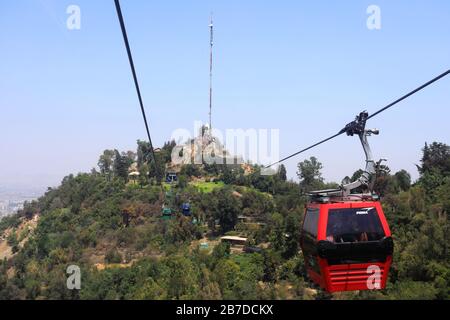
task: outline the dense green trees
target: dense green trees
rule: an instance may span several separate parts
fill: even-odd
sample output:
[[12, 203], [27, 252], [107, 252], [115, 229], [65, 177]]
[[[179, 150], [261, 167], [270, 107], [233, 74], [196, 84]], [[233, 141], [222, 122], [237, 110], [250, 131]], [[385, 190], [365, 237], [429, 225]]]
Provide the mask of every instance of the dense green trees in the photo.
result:
[[102, 174], [109, 174], [112, 172], [113, 162], [114, 157], [115, 153], [114, 150], [105, 150], [101, 156], [100, 157], [98, 163], [98, 165]]
[[395, 175], [394, 176], [397, 182], [398, 186], [401, 191], [408, 191], [411, 185], [411, 175], [405, 170], [400, 170], [399, 172], [395, 173]]
[[216, 219], [218, 219], [223, 233], [232, 230], [236, 224], [238, 219], [238, 216], [241, 212], [241, 205], [236, 197], [232, 193], [231, 189], [226, 189], [214, 193], [217, 198], [214, 209], [214, 215]]
[[[100, 172], [66, 176], [58, 188], [50, 189], [37, 201], [28, 204], [19, 214], [0, 220], [0, 232], [9, 231], [7, 242], [16, 254], [11, 259], [0, 262], [0, 299], [282, 299], [329, 298], [333, 296], [320, 293], [314, 296], [308, 288], [303, 259], [298, 243], [306, 198], [299, 194], [299, 187], [304, 191], [326, 187], [321, 176], [322, 165], [315, 157], [304, 161], [298, 165], [300, 182], [286, 181], [285, 171], [273, 176], [264, 176], [256, 165], [247, 173], [240, 167], [225, 167], [216, 165], [184, 167], [178, 187], [172, 188], [175, 217], [163, 222], [160, 217], [164, 197], [159, 186], [155, 186], [155, 169], [147, 142], [138, 142], [138, 153], [125, 153], [114, 150], [106, 150], [99, 159]], [[450, 299], [450, 275], [450, 228], [448, 217], [450, 210], [450, 148], [444, 144], [434, 143], [425, 146], [420, 168], [420, 178], [414, 182], [405, 170], [393, 174], [386, 172], [377, 183], [384, 196], [382, 202], [393, 233], [395, 244], [394, 260], [387, 289], [381, 292], [348, 293], [344, 296], [351, 299]], [[233, 254], [227, 244], [216, 244], [217, 238], [226, 232], [241, 233], [249, 238], [249, 244], [265, 247], [261, 253]], [[82, 269], [82, 290], [70, 291], [65, 287], [66, 269], [69, 264], [78, 264]], [[192, 176], [214, 178], [227, 183], [211, 191], [200, 191], [192, 186]], [[127, 183], [127, 175], [133, 160], [142, 174], [140, 184]], [[190, 201], [199, 224], [179, 213], [179, 206], [186, 201]], [[29, 235], [19, 230], [24, 221], [29, 221], [35, 214], [39, 214], [38, 226]], [[157, 154], [166, 163], [174, 144], [170, 141]], [[199, 248], [198, 239], [210, 242], [212, 249]], [[242, 215], [251, 222], [237, 222]], [[354, 174], [351, 181], [360, 176], [360, 171]], [[127, 212], [127, 223], [122, 217]], [[216, 231], [216, 220], [220, 226]]]
[[421, 166], [418, 166], [419, 171], [421, 174], [434, 173], [438, 174], [442, 176], [448, 176], [450, 173], [450, 146], [442, 143], [434, 142], [429, 146], [428, 146], [427, 142], [422, 150], [423, 154], [421, 161]]
[[287, 171], [284, 165], [282, 164], [281, 164], [279, 169], [278, 176], [280, 180], [285, 181], [287, 180]]
[[402, 171], [393, 176], [387, 175], [388, 182], [386, 187], [389, 191], [384, 200], [384, 208], [390, 222], [395, 242], [394, 262], [390, 279], [392, 283], [385, 294], [381, 296], [386, 298], [449, 299], [450, 275], [449, 254], [450, 228], [448, 217], [449, 212], [448, 201], [449, 197], [448, 178], [448, 172], [450, 172], [450, 156], [449, 147], [443, 144], [433, 143], [429, 148], [426, 144], [421, 162], [419, 180], [410, 187], [408, 182], [410, 175]]
[[128, 155], [124, 153], [120, 154], [118, 150], [114, 150], [114, 154], [113, 171], [114, 175], [123, 179], [126, 180], [128, 179], [128, 170], [133, 161]]
[[321, 164], [316, 157], [312, 157], [309, 159], [307, 159], [302, 162], [298, 163], [298, 170], [297, 175], [300, 180], [300, 187], [303, 192], [306, 192], [319, 189], [323, 186], [323, 179], [321, 175], [322, 163]]
[[126, 180], [128, 179], [128, 172], [131, 165], [136, 159], [136, 154], [130, 151], [121, 153], [117, 150], [105, 150], [98, 160], [98, 165], [100, 169], [100, 173], [109, 177], [112, 175], [116, 177]]

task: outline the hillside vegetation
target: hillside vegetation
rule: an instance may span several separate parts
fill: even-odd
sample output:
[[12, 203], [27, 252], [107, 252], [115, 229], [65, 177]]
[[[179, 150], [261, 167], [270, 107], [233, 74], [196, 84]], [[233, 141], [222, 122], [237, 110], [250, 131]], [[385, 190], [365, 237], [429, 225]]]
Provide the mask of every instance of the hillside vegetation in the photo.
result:
[[[50, 189], [37, 201], [28, 204], [18, 214], [0, 220], [0, 248], [8, 252], [0, 263], [0, 299], [450, 299], [450, 277], [449, 224], [450, 202], [450, 147], [444, 144], [436, 143], [424, 146], [419, 180], [413, 183], [405, 170], [392, 174], [388, 171], [377, 178], [376, 189], [382, 197], [383, 206], [395, 241], [394, 261], [386, 290], [374, 292], [353, 292], [330, 295], [312, 288], [307, 279], [299, 239], [306, 198], [304, 194], [307, 190], [331, 187], [336, 184], [325, 184], [320, 173], [321, 163], [313, 157], [298, 164], [300, 183], [287, 181], [284, 165], [275, 176], [262, 176], [257, 166], [248, 174], [242, 168], [214, 165], [184, 166], [179, 174], [178, 185], [160, 187], [154, 162], [150, 158], [148, 144], [138, 141], [137, 152], [105, 151], [100, 157], [98, 170], [65, 177], [58, 188]], [[224, 234], [248, 237], [248, 246], [263, 248], [253, 253], [235, 252], [218, 240]], [[82, 271], [81, 290], [68, 290], [66, 269], [70, 265], [78, 265]], [[161, 164], [160, 173], [169, 161], [174, 143], [166, 143], [157, 155]], [[162, 204], [176, 212], [171, 220], [161, 219]], [[180, 208], [185, 201], [191, 204], [192, 216], [182, 216]], [[140, 174], [135, 180], [130, 180], [128, 174], [133, 163]], [[362, 172], [355, 172], [349, 179], [356, 179]]]

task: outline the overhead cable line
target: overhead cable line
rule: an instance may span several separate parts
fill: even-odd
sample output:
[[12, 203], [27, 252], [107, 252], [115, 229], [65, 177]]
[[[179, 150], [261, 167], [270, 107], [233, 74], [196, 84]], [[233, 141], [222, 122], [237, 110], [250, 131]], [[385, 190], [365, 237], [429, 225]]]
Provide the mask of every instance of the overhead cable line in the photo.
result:
[[152, 155], [154, 162], [155, 162], [157, 179], [160, 179], [159, 172], [159, 168], [157, 158], [156, 158], [151, 138], [147, 119], [142, 98], [138, 81], [135, 69], [131, 51], [128, 39], [124, 21], [120, 5], [119, 0], [115, 0], [115, 4], [118, 17], [120, 24], [123, 37], [132, 73], [137, 93], [142, 114], [147, 134]]
[[315, 147], [332, 139], [344, 133], [345, 132], [340, 132], [332, 136], [314, 144], [306, 148], [301, 150], [282, 159], [274, 163], [267, 166], [266, 168], [268, 168], [274, 165], [282, 162], [295, 156], [299, 154], [307, 151]]
[[[366, 121], [367, 120], [372, 118], [388, 109], [416, 93], [427, 87], [433, 83], [450, 74], [450, 70], [447, 70], [438, 76], [410, 92], [379, 110], [371, 115], [367, 117]], [[307, 151], [319, 145], [335, 138], [342, 134], [347, 133], [354, 128], [355, 123], [356, 124], [355, 120], [347, 125], [336, 134], [312, 145], [295, 153], [265, 167], [267, 168], [280, 163], [297, 155]]]
[[379, 110], [368, 117], [368, 119], [372, 118], [384, 111], [395, 105], [405, 99], [423, 89], [435, 82], [446, 76], [450, 73], [450, 69], [431, 80], [419, 87], [400, 98], [388, 105]]

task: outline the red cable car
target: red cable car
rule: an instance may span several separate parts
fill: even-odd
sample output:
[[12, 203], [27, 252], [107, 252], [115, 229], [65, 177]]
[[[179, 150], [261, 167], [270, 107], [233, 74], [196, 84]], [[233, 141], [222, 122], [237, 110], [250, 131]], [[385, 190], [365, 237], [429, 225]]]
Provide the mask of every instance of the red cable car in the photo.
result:
[[331, 200], [325, 203], [312, 202], [308, 205], [305, 215], [303, 226], [301, 245], [305, 260], [308, 276], [317, 284], [328, 292], [362, 290], [385, 289], [389, 269], [392, 261], [393, 243], [388, 225], [379, 201], [365, 200], [347, 201]]
[[[367, 139], [371, 134], [378, 134], [378, 130], [365, 130], [365, 124], [368, 114], [364, 112], [359, 115], [355, 121], [346, 126], [346, 131], [348, 135], [358, 134], [366, 155], [366, 170], [358, 180], [342, 186], [338, 189], [311, 192], [303, 222], [301, 240], [301, 246], [308, 275], [312, 281], [328, 292], [383, 289], [385, 288], [392, 259], [393, 249], [393, 242], [390, 230], [377, 195], [372, 192], [375, 177], [382, 159], [377, 164], [373, 161], [371, 152]], [[351, 192], [359, 188], [370, 192], [355, 194]]]

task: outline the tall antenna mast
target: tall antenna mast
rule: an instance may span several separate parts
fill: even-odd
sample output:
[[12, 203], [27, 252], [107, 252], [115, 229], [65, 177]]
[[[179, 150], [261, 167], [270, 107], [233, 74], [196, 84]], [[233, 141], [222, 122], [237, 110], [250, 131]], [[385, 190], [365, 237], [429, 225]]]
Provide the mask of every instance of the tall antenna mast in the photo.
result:
[[212, 108], [212, 78], [213, 58], [213, 23], [212, 12], [211, 14], [209, 27], [210, 29], [210, 79], [209, 98], [209, 133], [211, 136], [212, 124], [211, 116]]

